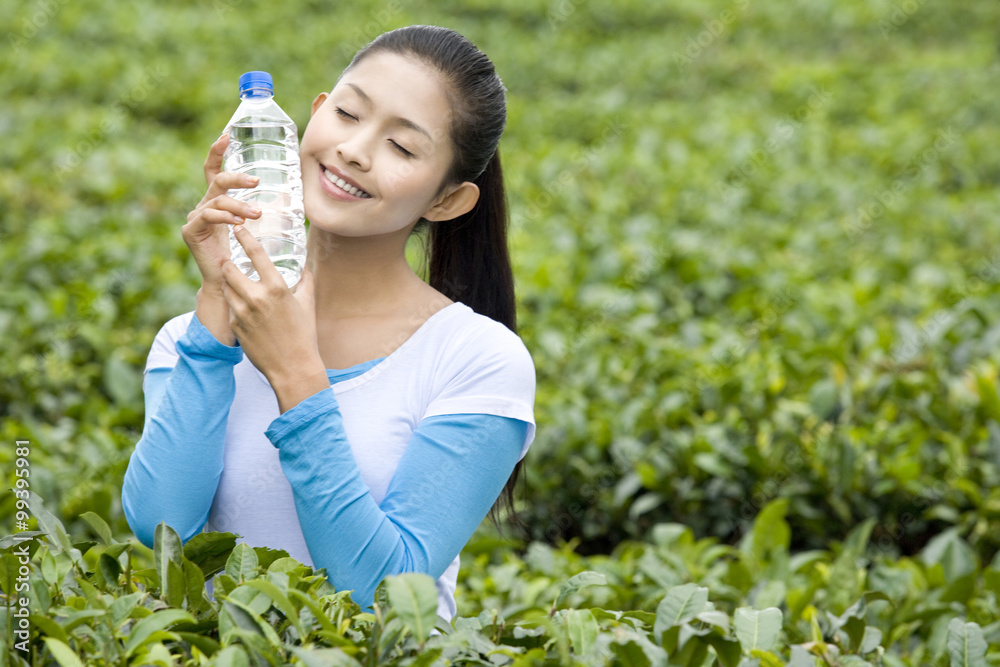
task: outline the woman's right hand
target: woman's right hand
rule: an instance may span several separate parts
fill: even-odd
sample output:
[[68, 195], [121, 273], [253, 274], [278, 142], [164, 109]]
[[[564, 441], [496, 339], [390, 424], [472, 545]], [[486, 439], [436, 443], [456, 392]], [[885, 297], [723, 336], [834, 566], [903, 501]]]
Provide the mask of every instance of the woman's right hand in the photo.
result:
[[222, 266], [231, 256], [229, 241], [229, 225], [242, 224], [246, 218], [258, 218], [262, 213], [250, 205], [232, 198], [226, 194], [230, 189], [255, 187], [258, 178], [236, 173], [222, 172], [223, 155], [229, 140], [225, 133], [211, 147], [204, 165], [205, 178], [208, 188], [206, 193], [195, 209], [188, 214], [187, 223], [182, 228], [182, 237], [189, 248], [202, 274], [202, 292], [209, 296], [222, 297]]

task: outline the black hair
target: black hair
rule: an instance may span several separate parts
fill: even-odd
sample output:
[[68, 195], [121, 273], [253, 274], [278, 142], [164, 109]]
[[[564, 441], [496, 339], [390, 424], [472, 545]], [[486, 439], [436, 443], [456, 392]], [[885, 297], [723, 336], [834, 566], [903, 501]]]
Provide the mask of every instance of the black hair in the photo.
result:
[[[469, 40], [454, 30], [436, 26], [416, 25], [397, 29], [380, 35], [356, 54], [345, 72], [367, 56], [381, 51], [414, 57], [438, 71], [449, 85], [453, 113], [450, 129], [455, 158], [443, 185], [472, 181], [479, 189], [479, 199], [472, 210], [452, 220], [431, 223], [422, 220], [417, 229], [426, 228], [428, 242], [426, 246], [429, 284], [454, 301], [460, 301], [476, 312], [494, 319], [516, 333], [516, 320], [514, 286], [507, 242], [508, 212], [498, 145], [506, 123], [506, 105], [505, 88], [490, 59]], [[518, 524], [513, 501], [514, 489], [524, 463], [519, 460], [489, 515], [496, 526], [502, 509], [513, 523]]]

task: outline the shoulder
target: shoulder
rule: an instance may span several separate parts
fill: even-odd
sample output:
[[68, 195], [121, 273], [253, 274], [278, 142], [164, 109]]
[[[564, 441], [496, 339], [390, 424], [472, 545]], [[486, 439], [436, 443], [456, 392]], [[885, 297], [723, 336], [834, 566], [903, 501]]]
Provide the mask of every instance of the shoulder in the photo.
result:
[[148, 356], [145, 370], [160, 367], [173, 367], [179, 355], [176, 350], [176, 343], [186, 332], [194, 316], [194, 310], [177, 316], [167, 321], [161, 328], [155, 337]]
[[503, 324], [477, 312], [459, 302], [448, 308], [452, 311], [445, 326], [439, 327], [443, 339], [440, 341], [447, 365], [458, 375], [472, 374], [503, 375], [534, 386], [535, 380], [534, 364], [530, 353], [520, 337]]
[[433, 357], [435, 366], [429, 373], [434, 378], [430, 387], [429, 403], [423, 417], [447, 414], [488, 414], [517, 419], [532, 425], [528, 434], [533, 434], [533, 409], [536, 385], [535, 368], [530, 354], [519, 336], [500, 323], [476, 313], [460, 302], [450, 307], [446, 318], [435, 327], [438, 339]]

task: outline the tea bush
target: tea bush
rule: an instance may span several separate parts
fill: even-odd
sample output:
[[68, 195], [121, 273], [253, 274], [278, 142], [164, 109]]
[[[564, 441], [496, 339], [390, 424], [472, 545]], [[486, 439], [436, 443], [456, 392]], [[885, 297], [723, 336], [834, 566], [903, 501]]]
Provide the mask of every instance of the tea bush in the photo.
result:
[[[995, 571], [1000, 529], [1000, 309], [996, 300], [1000, 6], [986, 0], [952, 2], [359, 1], [332, 8], [303, 0], [281, 3], [281, 20], [260, 0], [118, 4], [35, 0], [0, 14], [0, 458], [14, 487], [15, 441], [31, 442], [30, 485], [63, 525], [70, 546], [50, 537], [31, 540], [32, 644], [37, 662], [73, 663], [60, 644], [95, 662], [196, 661], [190, 640], [204, 634], [202, 655], [218, 661], [309, 661], [309, 644], [347, 647], [333, 636], [353, 641], [354, 657], [402, 664], [481, 660], [727, 663], [735, 645], [749, 661], [737, 626], [782, 618], [771, 652], [790, 664], [935, 664], [956, 659], [948, 644], [997, 643]], [[141, 435], [141, 371], [155, 333], [170, 318], [194, 307], [197, 271], [178, 233], [204, 189], [200, 166], [207, 149], [236, 105], [235, 80], [245, 69], [270, 69], [278, 100], [303, 130], [310, 100], [330, 86], [356, 49], [379, 32], [413, 22], [458, 28], [491, 55], [508, 88], [509, 122], [502, 146], [514, 227], [511, 236], [521, 333], [538, 369], [536, 438], [519, 507], [528, 529], [523, 546], [484, 533], [467, 548], [460, 604], [465, 620], [426, 640], [422, 650], [404, 616], [369, 618], [287, 561], [271, 572], [263, 556], [245, 578], [297, 590], [314, 605], [340, 615], [334, 632], [298, 596], [286, 591], [302, 626], [258, 600], [251, 618], [164, 591], [151, 556], [130, 539], [119, 500], [126, 460]], [[774, 529], [784, 555], [747, 556], [768, 507], [782, 517]], [[705, 605], [683, 622], [666, 626], [657, 609], [667, 598]], [[559, 588], [583, 571], [599, 571], [607, 583], [573, 592], [553, 608]], [[141, 618], [167, 610], [170, 621], [124, 652]], [[0, 516], [16, 516], [16, 496], [0, 495]], [[198, 574], [169, 554], [196, 590]], [[260, 588], [234, 594], [232, 605], [247, 604]]]

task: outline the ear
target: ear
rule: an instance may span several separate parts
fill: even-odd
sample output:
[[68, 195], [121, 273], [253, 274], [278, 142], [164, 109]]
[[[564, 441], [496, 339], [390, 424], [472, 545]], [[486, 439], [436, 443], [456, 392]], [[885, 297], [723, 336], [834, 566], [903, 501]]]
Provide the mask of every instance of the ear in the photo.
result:
[[325, 102], [328, 97], [328, 93], [322, 92], [314, 99], [312, 103], [310, 117], [312, 117], [320, 107]]
[[472, 210], [478, 201], [480, 192], [478, 186], [471, 182], [467, 181], [448, 189], [444, 195], [435, 202], [432, 206], [422, 217], [430, 221], [442, 221], [454, 219]]

